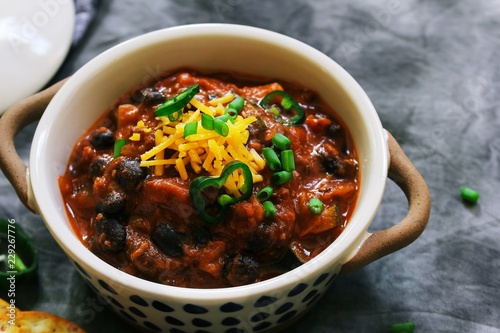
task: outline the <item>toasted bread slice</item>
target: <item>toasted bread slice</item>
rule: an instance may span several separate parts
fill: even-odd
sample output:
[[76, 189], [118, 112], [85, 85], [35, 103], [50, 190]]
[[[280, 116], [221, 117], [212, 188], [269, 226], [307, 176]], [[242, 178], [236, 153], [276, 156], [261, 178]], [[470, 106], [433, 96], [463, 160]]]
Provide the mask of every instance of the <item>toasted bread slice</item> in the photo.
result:
[[0, 332], [4, 332], [4, 330], [2, 330], [4, 324], [8, 322], [11, 318], [11, 314], [15, 319], [18, 315], [19, 311], [16, 307], [12, 308], [8, 302], [2, 299], [0, 299]]
[[37, 311], [21, 311], [17, 309], [14, 310], [15, 316], [11, 316], [11, 310], [8, 303], [0, 299], [0, 332], [17, 333], [51, 333], [55, 332], [62, 333], [86, 333], [83, 329], [70, 321], [49, 313]]

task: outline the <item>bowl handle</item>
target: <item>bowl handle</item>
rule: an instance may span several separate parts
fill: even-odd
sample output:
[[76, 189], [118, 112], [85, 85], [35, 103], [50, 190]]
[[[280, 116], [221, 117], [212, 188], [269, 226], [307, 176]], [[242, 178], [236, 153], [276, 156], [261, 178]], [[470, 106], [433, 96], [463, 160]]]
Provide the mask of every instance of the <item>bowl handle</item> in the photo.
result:
[[427, 224], [430, 214], [431, 202], [429, 190], [423, 178], [415, 167], [407, 157], [400, 146], [391, 134], [387, 131], [390, 159], [390, 163], [388, 175], [403, 191], [408, 201], [409, 206], [407, 215], [401, 222], [387, 229], [370, 234], [360, 246], [358, 250], [352, 258], [342, 266], [340, 273], [347, 273], [358, 269], [384, 256], [394, 252], [408, 245], [418, 238], [425, 228]]
[[41, 118], [42, 115], [51, 100], [67, 79], [64, 79], [48, 88], [17, 103], [6, 111], [0, 118], [0, 133], [2, 133], [2, 138], [0, 141], [0, 167], [3, 172], [14, 188], [22, 203], [32, 212], [36, 212], [36, 208], [30, 200], [27, 176], [28, 168], [21, 159], [16, 150], [14, 143], [15, 135], [22, 129], [29, 124]]

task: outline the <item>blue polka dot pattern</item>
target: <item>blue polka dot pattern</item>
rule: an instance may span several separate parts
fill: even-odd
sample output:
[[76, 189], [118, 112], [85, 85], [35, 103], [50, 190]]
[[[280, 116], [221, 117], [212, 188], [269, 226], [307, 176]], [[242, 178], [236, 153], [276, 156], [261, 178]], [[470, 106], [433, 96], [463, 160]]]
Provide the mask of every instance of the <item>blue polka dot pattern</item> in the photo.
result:
[[267, 322], [263, 322], [253, 327], [253, 330], [256, 331], [261, 331], [270, 327], [272, 324], [273, 323], [269, 322], [265, 321]]
[[315, 287], [321, 283], [327, 278], [329, 274], [328, 273], [324, 273], [320, 275], [313, 284], [314, 288]]
[[212, 323], [206, 320], [199, 318], [195, 318], [192, 320], [192, 324], [197, 327], [208, 327], [212, 326]]
[[78, 263], [74, 262], [73, 263], [74, 265], [79, 272], [84, 275], [87, 279], [91, 280], [92, 279], [91, 275], [84, 270]]
[[253, 322], [258, 322], [267, 319], [270, 315], [269, 313], [261, 312], [259, 312], [251, 317], [250, 320]]
[[223, 332], [226, 333], [246, 333], [246, 331], [242, 329], [236, 328], [231, 328]]
[[288, 297], [292, 297], [297, 295], [304, 291], [306, 288], [307, 290], [308, 285], [304, 283], [300, 283], [292, 289], [288, 294]]
[[186, 333], [185, 331], [174, 328], [169, 331], [171, 333]]
[[295, 305], [292, 303], [288, 302], [282, 305], [276, 310], [275, 314], [280, 314], [284, 313], [293, 307]]
[[320, 296], [319, 292], [318, 294], [314, 295], [314, 296], [307, 304], [307, 306], [310, 306], [318, 300]]
[[171, 316], [167, 316], [166, 318], [165, 316], [165, 321], [170, 324], [177, 326], [182, 326], [186, 325], [180, 320], [176, 318]]
[[121, 304], [112, 297], [110, 296], [108, 296], [108, 303], [112, 304], [117, 307], [121, 309], [123, 309], [124, 308], [122, 304]]
[[154, 324], [148, 321], [145, 321], [143, 324], [149, 329], [153, 331], [160, 332], [162, 331], [161, 328], [160, 328]]
[[337, 275], [335, 274], [334, 273], [330, 279], [329, 279], [325, 285], [326, 286], [327, 286], [332, 283], [335, 278]]
[[147, 307], [148, 305], [148, 304], [144, 299], [137, 295], [132, 295], [131, 297], [130, 295], [130, 300], [136, 304], [142, 306]]
[[263, 307], [271, 304], [277, 301], [278, 300], [276, 297], [266, 296], [262, 296], [255, 302], [254, 306], [258, 308], [259, 307]]
[[242, 305], [231, 302], [228, 302], [221, 306], [220, 309], [222, 312], [229, 313], [235, 312], [239, 311], [243, 309], [243, 307]]
[[174, 312], [175, 310], [171, 307], [167, 305], [162, 302], [156, 300], [152, 302], [152, 306], [156, 309], [162, 312]]
[[191, 304], [185, 304], [183, 308], [187, 313], [196, 314], [203, 314], [208, 312], [209, 311], [205, 308], [197, 305]]
[[[152, 332], [162, 332], [185, 333], [189, 332], [202, 333], [247, 333], [256, 332], [260, 333], [274, 327], [275, 324], [282, 324], [298, 316], [304, 308], [312, 306], [321, 296], [326, 288], [333, 280], [336, 274], [326, 272], [309, 281], [299, 282], [288, 291], [276, 290], [276, 294], [267, 294], [261, 295], [252, 301], [244, 301], [246, 303], [228, 302], [216, 307], [195, 302], [181, 304], [176, 301], [155, 300], [139, 294], [127, 295], [124, 289], [125, 295], [117, 294], [122, 289], [114, 288], [104, 281], [96, 278], [87, 279], [80, 266], [75, 263], [76, 269], [81, 273], [85, 280], [97, 293], [109, 306], [127, 320], [142, 326]], [[157, 318], [162, 318], [160, 322]]]
[[121, 315], [123, 315], [126, 319], [130, 320], [128, 321], [136, 322], [136, 319], [132, 317], [132, 316], [123, 310], [121, 310], [119, 311]]
[[224, 318], [221, 322], [222, 325], [227, 326], [231, 326], [238, 325], [241, 321], [239, 319], [232, 317], [226, 317], [228, 318]]
[[100, 294], [99, 290], [94, 286], [91, 282], [87, 281], [88, 282], [88, 286], [97, 294]]
[[140, 310], [134, 307], [129, 307], [129, 311], [138, 316], [144, 318], [146, 318], [146, 315]]
[[308, 301], [315, 296], [318, 292], [318, 291], [314, 289], [314, 290], [311, 291], [303, 298], [302, 303], [304, 303]]
[[280, 324], [290, 319], [296, 315], [297, 311], [292, 311], [288, 312], [282, 316], [278, 319], [277, 323], [281, 323]]
[[116, 295], [119, 293], [116, 291], [104, 281], [99, 279], [98, 281], [99, 285], [109, 292]]

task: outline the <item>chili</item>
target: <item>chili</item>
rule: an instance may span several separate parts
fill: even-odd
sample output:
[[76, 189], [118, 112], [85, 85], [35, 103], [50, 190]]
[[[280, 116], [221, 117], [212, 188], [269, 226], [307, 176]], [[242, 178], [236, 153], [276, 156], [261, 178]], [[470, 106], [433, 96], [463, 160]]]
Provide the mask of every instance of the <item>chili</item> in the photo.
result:
[[[83, 244], [94, 254], [111, 265], [134, 276], [156, 282], [180, 287], [217, 288], [253, 283], [271, 278], [315, 257], [337, 238], [347, 225], [356, 204], [360, 176], [355, 148], [345, 125], [317, 93], [295, 84], [243, 78], [225, 73], [209, 75], [194, 71], [181, 70], [123, 95], [98, 119], [76, 143], [64, 175], [59, 178], [61, 193], [71, 226]], [[154, 112], [165, 100], [165, 96], [179, 96], [195, 84], [199, 84], [199, 93], [187, 103], [193, 106], [171, 111], [171, 119], [181, 118], [178, 124], [167, 121], [168, 115], [159, 117]], [[275, 91], [286, 91], [308, 115], [302, 125], [290, 126], [290, 118], [297, 115], [289, 100], [276, 95], [267, 108], [260, 105], [263, 97]], [[245, 164], [253, 173], [245, 179], [242, 166], [229, 175], [223, 185], [202, 182], [204, 178], [220, 179], [225, 165], [235, 160]], [[266, 147], [275, 152], [282, 166], [272, 171], [262, 154]], [[309, 203], [312, 197], [320, 198], [323, 208], [319, 215], [311, 214]], [[143, 95], [156, 92], [155, 99], [135, 99], [138, 94]], [[196, 134], [189, 134], [189, 128], [192, 121], [198, 123]], [[117, 140], [118, 146], [116, 159], [113, 145]], [[236, 258], [244, 258], [239, 265], [234, 265]], [[281, 134], [289, 140], [280, 140]]]

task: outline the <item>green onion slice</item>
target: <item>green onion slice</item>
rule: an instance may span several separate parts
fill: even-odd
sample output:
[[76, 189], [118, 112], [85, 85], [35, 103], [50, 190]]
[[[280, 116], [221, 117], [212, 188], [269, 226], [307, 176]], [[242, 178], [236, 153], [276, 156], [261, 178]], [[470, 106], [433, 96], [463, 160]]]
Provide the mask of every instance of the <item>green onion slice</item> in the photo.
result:
[[214, 131], [220, 135], [224, 137], [226, 137], [229, 133], [229, 128], [225, 121], [224, 121], [219, 117], [214, 119]]
[[273, 188], [270, 186], [266, 186], [268, 187], [265, 187], [257, 193], [257, 199], [263, 202], [269, 199], [271, 196], [273, 192]]
[[199, 122], [190, 122], [184, 125], [184, 132], [183, 137], [185, 138], [190, 135], [195, 134], [197, 133], [198, 123]]
[[272, 148], [268, 147], [264, 147], [263, 149], [262, 147], [262, 153], [267, 164], [271, 170], [276, 171], [281, 170], [282, 165], [276, 153]]
[[274, 205], [271, 201], [265, 201], [264, 203], [263, 201], [264, 214], [265, 218], [270, 219], [272, 219], [276, 217], [276, 209]]
[[292, 173], [288, 171], [278, 171], [280, 172], [276, 172], [271, 176], [271, 180], [273, 184], [278, 185], [282, 185], [290, 181], [292, 177]]
[[281, 153], [281, 159], [283, 167], [283, 170], [290, 172], [294, 171], [295, 169], [294, 155], [292, 150], [286, 149], [288, 150], [283, 150]]
[[269, 110], [273, 116], [277, 117], [281, 114], [279, 110], [276, 106], [272, 106]]
[[230, 118], [233, 123], [235, 119], [236, 119], [238, 115], [238, 111], [236, 109], [232, 108], [228, 108], [224, 111], [224, 115], [225, 115], [229, 116], [229, 120]]
[[311, 213], [315, 215], [320, 215], [323, 210], [323, 203], [317, 198], [312, 198], [309, 202], [309, 208]]
[[203, 113], [201, 116], [201, 124], [203, 128], [209, 130], [213, 130], [214, 128], [214, 118], [211, 116], [207, 114]]
[[287, 137], [284, 135], [280, 133], [276, 133], [273, 137], [272, 139], [272, 143], [278, 148], [282, 150], [285, 150], [290, 149], [291, 144], [291, 140]]
[[244, 106], [245, 101], [242, 97], [238, 96], [232, 100], [228, 105], [228, 108], [231, 108], [237, 111], [238, 112], [242, 110]]
[[230, 113], [226, 113], [222, 115], [217, 117], [216, 119], [218, 119], [225, 123], [227, 123], [228, 120], [232, 122], [230, 123], [234, 123], [234, 120], [236, 117], [233, 118]]
[[233, 203], [233, 198], [227, 194], [223, 194], [219, 196], [217, 200], [220, 205], [223, 206], [227, 206]]
[[390, 331], [392, 333], [412, 333], [414, 332], [414, 328], [415, 326], [413, 322], [406, 322], [402, 323], [397, 323], [391, 324]]
[[479, 194], [478, 192], [468, 187], [462, 186], [460, 189], [461, 196], [463, 200], [473, 204], [477, 203], [478, 200], [480, 195]]

